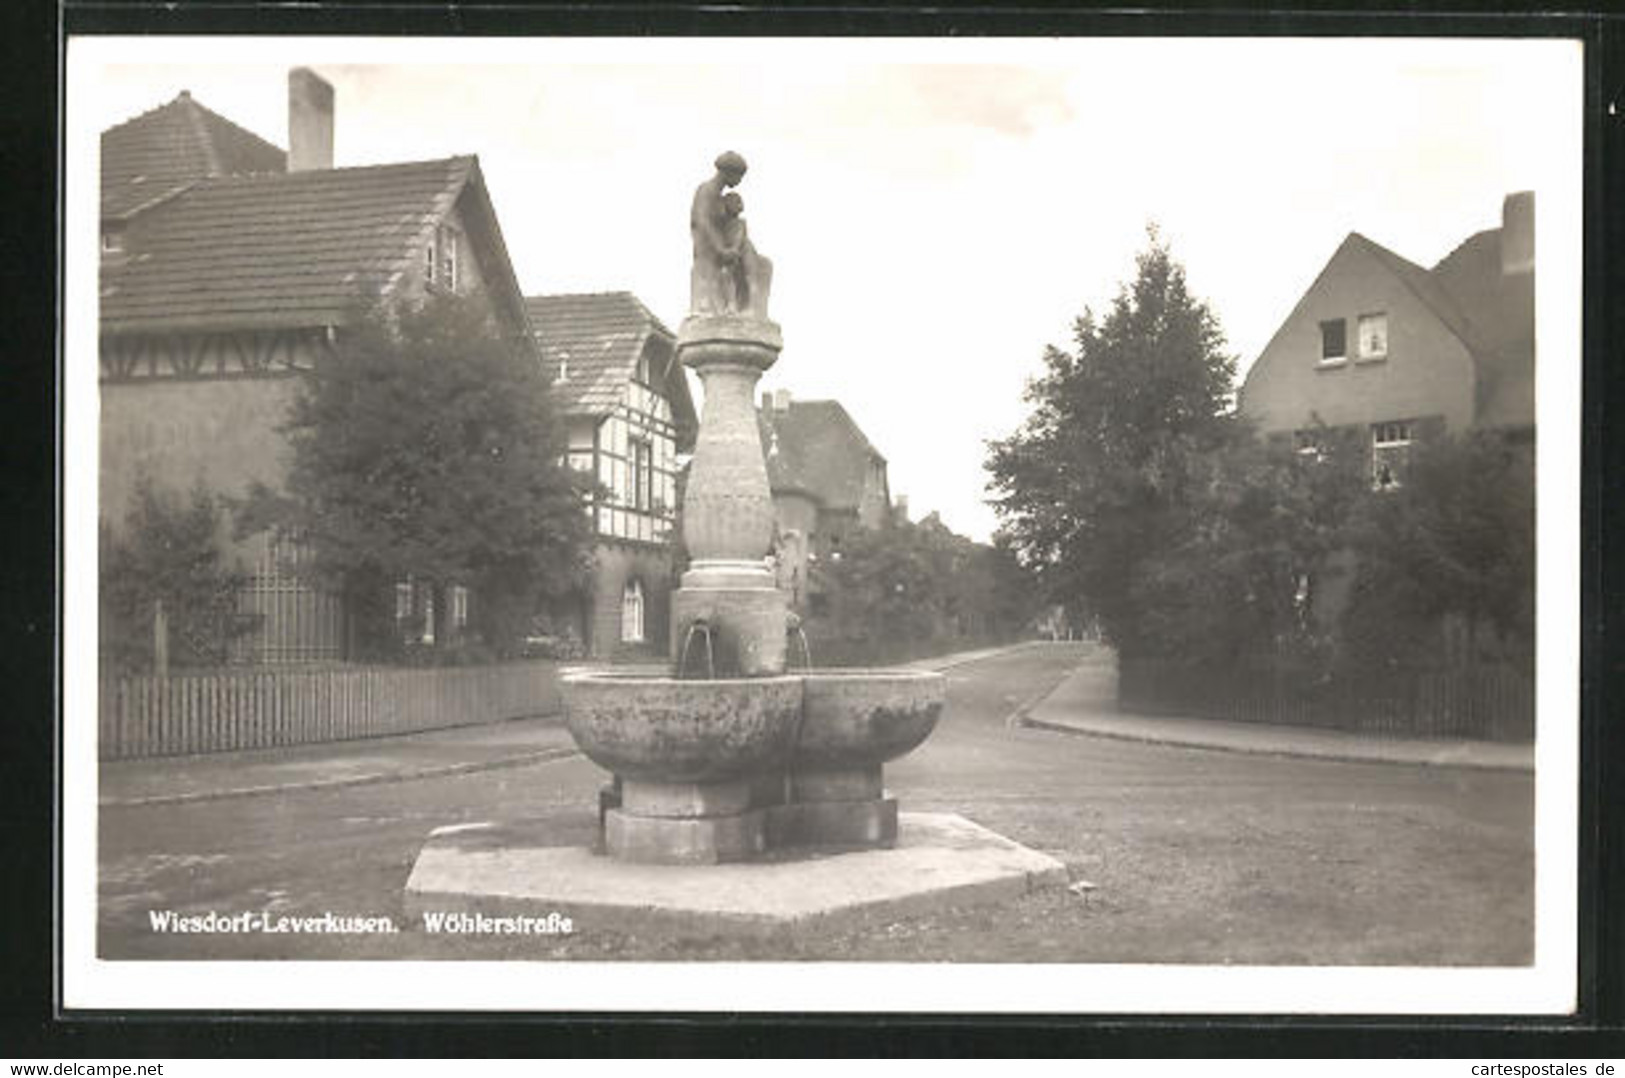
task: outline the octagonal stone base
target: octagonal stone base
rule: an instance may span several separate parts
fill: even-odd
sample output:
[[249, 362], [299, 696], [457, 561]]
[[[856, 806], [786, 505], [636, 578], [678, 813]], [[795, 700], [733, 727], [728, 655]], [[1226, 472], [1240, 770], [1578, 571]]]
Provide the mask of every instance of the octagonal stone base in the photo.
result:
[[424, 912], [477, 912], [500, 915], [559, 913], [572, 918], [576, 933], [663, 931], [673, 936], [774, 935], [837, 927], [857, 918], [917, 916], [956, 906], [1009, 901], [1035, 890], [1066, 884], [1066, 868], [1060, 861], [1014, 842], [955, 814], [901, 813], [896, 846], [815, 857], [713, 865], [638, 865], [596, 855], [586, 847], [540, 846], [537, 830], [521, 822], [441, 828], [431, 835], [413, 867], [404, 895], [407, 915], [416, 921]]

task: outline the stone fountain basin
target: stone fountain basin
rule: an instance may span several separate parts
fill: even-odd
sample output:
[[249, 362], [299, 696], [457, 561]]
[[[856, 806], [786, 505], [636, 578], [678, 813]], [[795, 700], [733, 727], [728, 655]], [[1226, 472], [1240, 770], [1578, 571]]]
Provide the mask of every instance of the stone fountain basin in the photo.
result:
[[853, 669], [812, 670], [804, 674], [803, 713], [792, 765], [800, 770], [841, 770], [874, 766], [901, 757], [921, 744], [931, 734], [943, 710], [946, 692], [946, 677], [933, 671]]
[[801, 675], [742, 679], [683, 680], [657, 675], [592, 672], [565, 676], [561, 684], [568, 731], [585, 755], [599, 766], [623, 778], [647, 782], [722, 782], [786, 767], [801, 715], [804, 679]]

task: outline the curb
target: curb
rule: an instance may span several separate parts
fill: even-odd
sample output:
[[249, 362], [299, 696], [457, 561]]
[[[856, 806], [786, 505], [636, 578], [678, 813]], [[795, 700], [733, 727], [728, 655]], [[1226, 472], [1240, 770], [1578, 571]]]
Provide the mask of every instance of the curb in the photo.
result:
[[914, 661], [903, 665], [904, 669], [920, 669], [940, 672], [958, 667], [1049, 644], [1049, 641], [1022, 641], [988, 650]]
[[98, 800], [98, 808], [116, 808], [170, 805], [261, 796], [296, 790], [318, 790], [380, 784], [457, 775], [483, 771], [526, 766], [581, 755], [578, 749], [566, 747], [557, 747], [492, 760], [478, 761], [401, 771], [376, 772], [334, 779], [324, 779], [144, 797]]
[[1454, 760], [1416, 759], [1397, 759], [1338, 752], [1314, 752], [1278, 747], [1228, 745], [1162, 736], [1090, 729], [1046, 720], [1034, 719], [1018, 710], [1012, 717], [1012, 725], [1079, 737], [1088, 737], [1230, 753], [1377, 765], [1426, 767], [1446, 769], [1463, 769], [1533, 774], [1533, 766]]

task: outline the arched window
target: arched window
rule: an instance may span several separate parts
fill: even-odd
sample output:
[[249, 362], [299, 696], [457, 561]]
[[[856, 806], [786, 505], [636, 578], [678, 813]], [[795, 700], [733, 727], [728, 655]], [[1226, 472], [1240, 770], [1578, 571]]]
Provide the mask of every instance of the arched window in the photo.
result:
[[628, 581], [623, 592], [621, 638], [623, 643], [641, 643], [644, 639], [644, 596], [640, 581], [634, 579]]

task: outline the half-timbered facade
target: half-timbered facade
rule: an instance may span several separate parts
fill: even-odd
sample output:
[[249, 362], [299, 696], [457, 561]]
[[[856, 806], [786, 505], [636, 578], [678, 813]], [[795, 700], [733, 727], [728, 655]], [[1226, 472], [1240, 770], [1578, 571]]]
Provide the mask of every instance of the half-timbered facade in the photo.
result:
[[551, 378], [554, 401], [567, 422], [570, 465], [596, 478], [600, 490], [587, 510], [593, 516], [597, 538], [593, 587], [566, 616], [592, 656], [662, 653], [665, 647], [678, 499], [679, 455], [690, 452], [698, 424], [686, 377], [676, 360], [674, 335], [633, 294], [617, 293], [536, 296], [526, 299], [530, 321]]
[[[276, 488], [287, 474], [288, 446], [278, 430], [302, 373], [321, 363], [356, 315], [383, 299], [411, 299], [438, 290], [485, 293], [516, 334], [526, 330], [524, 306], [475, 157], [351, 168], [331, 167], [331, 88], [303, 68], [290, 76], [291, 156], [183, 95], [102, 134], [102, 246], [100, 283], [100, 515], [116, 528], [139, 480], [236, 496], [258, 482]], [[265, 533], [243, 543], [237, 552], [253, 576], [238, 608], [259, 615], [260, 628], [240, 643], [235, 659], [257, 663], [342, 658], [346, 651], [343, 612], [335, 598], [313, 591], [295, 572], [301, 553], [288, 536]], [[302, 115], [313, 103], [327, 117]]]

